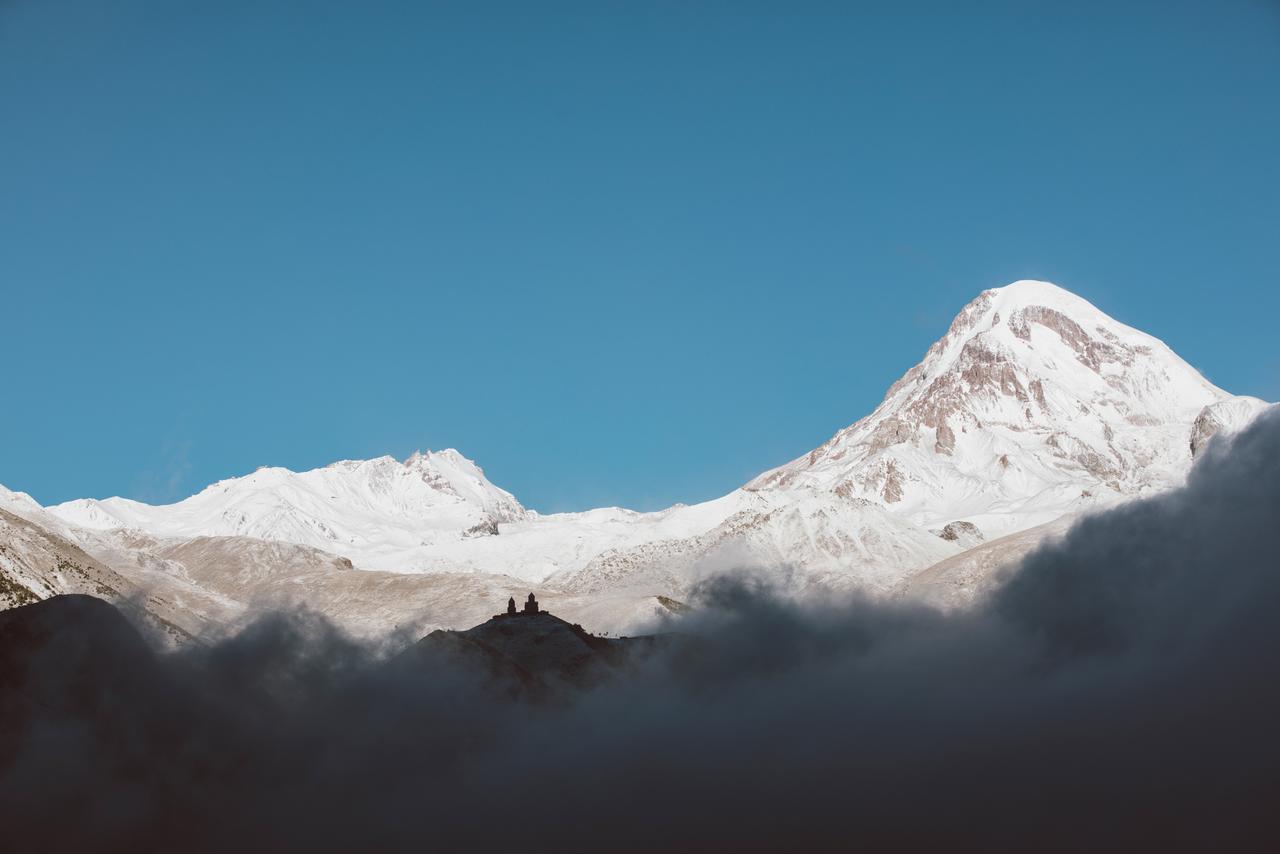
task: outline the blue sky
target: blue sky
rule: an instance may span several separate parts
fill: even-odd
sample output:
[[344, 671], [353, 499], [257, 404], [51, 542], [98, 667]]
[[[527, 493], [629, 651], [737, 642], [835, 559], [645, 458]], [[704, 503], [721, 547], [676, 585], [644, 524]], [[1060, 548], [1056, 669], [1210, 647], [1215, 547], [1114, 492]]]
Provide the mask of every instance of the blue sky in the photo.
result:
[[1039, 3], [457, 2], [10, 2], [0, 3], [0, 279], [4, 358], [0, 482], [47, 503], [83, 496], [176, 500], [212, 481], [269, 464], [301, 469], [339, 460], [456, 446], [529, 506], [548, 512], [614, 503], [646, 509], [712, 497], [812, 447], [867, 412], [978, 291], [1020, 278], [1051, 279], [1165, 341], [1219, 385], [1238, 393], [1280, 398], [1280, 4], [1269, 0]]

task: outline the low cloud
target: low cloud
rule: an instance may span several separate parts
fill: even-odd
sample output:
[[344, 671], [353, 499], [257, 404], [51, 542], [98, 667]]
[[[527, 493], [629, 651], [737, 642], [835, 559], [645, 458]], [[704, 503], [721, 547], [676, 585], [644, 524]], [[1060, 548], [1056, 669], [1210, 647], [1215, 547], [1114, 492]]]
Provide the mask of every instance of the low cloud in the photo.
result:
[[[766, 585], [718, 582], [704, 590], [704, 610], [680, 624], [680, 638], [617, 679], [549, 704], [499, 699], [479, 674], [446, 665], [396, 662], [307, 615], [272, 615], [213, 648], [159, 657], [142, 652], [130, 629], [95, 607], [35, 658], [0, 651], [0, 774], [0, 828], [7, 843], [84, 850], [302, 850], [500, 848], [539, 850], [894, 848], [1065, 850], [1268, 850], [1280, 841], [1274, 806], [1280, 774], [1280, 561], [1280, 413], [1272, 412], [1230, 442], [1215, 438], [1182, 490], [1089, 518], [1036, 553], [981, 608], [957, 614], [863, 602], [808, 609], [771, 596]], [[78, 646], [89, 622], [110, 641]]]

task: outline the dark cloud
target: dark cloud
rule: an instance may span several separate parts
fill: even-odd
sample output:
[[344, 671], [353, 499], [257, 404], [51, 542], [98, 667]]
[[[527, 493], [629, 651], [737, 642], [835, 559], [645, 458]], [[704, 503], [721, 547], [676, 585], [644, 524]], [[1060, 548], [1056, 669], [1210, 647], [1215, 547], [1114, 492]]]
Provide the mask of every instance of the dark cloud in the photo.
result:
[[388, 660], [308, 615], [276, 615], [211, 649], [160, 657], [148, 653], [114, 611], [89, 599], [50, 617], [49, 641], [0, 636], [0, 837], [18, 849], [141, 850], [562, 849], [758, 850], [763, 849], [1275, 850], [1280, 843], [1280, 753], [1275, 730], [1280, 717], [1280, 415], [1272, 412], [1232, 442], [1214, 441], [1182, 490], [1093, 517], [1034, 554], [982, 608], [956, 615], [860, 602], [800, 608], [757, 586], [720, 583], [705, 590], [706, 610], [681, 625], [681, 636], [611, 682], [546, 704], [500, 699], [479, 673], [435, 661]]

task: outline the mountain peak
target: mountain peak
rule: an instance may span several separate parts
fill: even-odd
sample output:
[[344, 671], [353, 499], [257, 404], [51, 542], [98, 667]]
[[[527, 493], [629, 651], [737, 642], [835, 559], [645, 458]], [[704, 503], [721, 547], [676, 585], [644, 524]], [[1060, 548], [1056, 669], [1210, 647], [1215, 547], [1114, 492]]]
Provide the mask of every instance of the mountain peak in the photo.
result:
[[1053, 283], [1034, 280], [1020, 280], [1004, 286], [985, 290], [963, 307], [953, 320], [946, 335], [932, 346], [927, 356], [945, 350], [957, 340], [963, 342], [977, 335], [996, 333], [1003, 327], [1019, 338], [1027, 341], [1031, 333], [1030, 324], [1037, 324], [1083, 345], [1089, 338], [1100, 336], [1109, 342], [1118, 339], [1140, 345], [1168, 349], [1158, 339], [1115, 320], [1086, 299]]
[[261, 468], [249, 475], [222, 480], [175, 504], [159, 507], [117, 498], [101, 501], [79, 500], [52, 507], [50, 511], [65, 522], [89, 529], [137, 528], [159, 536], [244, 536], [301, 544], [347, 556], [367, 558], [371, 551], [387, 550], [389, 566], [404, 568], [402, 557], [407, 550], [428, 550], [432, 544], [497, 531], [497, 524], [525, 519], [528, 513], [513, 496], [488, 481], [479, 467], [454, 449], [416, 453], [402, 463], [389, 455], [368, 460], [344, 460], [299, 473], [279, 467]]
[[894, 384], [876, 410], [809, 454], [757, 478], [746, 486], [753, 490], [805, 488], [875, 501], [929, 528], [960, 520], [975, 522], [987, 536], [1038, 524], [1090, 504], [1168, 487], [1180, 482], [1190, 464], [1190, 428], [1200, 410], [1227, 397], [1157, 339], [1114, 320], [1084, 299], [1052, 283], [1024, 280], [982, 292], [959, 312], [945, 335], [930, 347], [923, 360]]
[[456, 466], [460, 465], [478, 468], [475, 462], [453, 448], [446, 448], [439, 451], [428, 449], [426, 451], [416, 450], [405, 460], [404, 465], [410, 467], [428, 467], [440, 464]]
[[[1065, 366], [1052, 356], [1065, 356], [1101, 375], [1132, 366], [1139, 359], [1149, 357], [1177, 366], [1176, 374], [1196, 377], [1191, 384], [1218, 392], [1158, 339], [1115, 320], [1085, 299], [1052, 283], [1024, 279], [1003, 287], [985, 290], [957, 314], [945, 335], [931, 346], [921, 364], [902, 379], [916, 379], [919, 372], [933, 377], [951, 368], [956, 362], [981, 356], [987, 362], [1021, 361], [1041, 373], [1054, 373]], [[900, 387], [895, 384], [886, 399]]]
[[991, 295], [995, 299], [1005, 304], [1048, 304], [1058, 302], [1066, 304], [1075, 303], [1084, 303], [1091, 306], [1088, 302], [1074, 293], [1053, 283], [1039, 280], [1017, 280], [1007, 285], [986, 290], [983, 294]]

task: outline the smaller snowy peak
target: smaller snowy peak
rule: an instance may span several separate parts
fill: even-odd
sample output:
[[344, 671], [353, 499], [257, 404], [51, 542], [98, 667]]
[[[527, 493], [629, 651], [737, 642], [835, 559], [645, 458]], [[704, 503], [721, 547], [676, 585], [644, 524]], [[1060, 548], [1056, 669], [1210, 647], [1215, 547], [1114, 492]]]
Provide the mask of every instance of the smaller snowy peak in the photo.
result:
[[406, 547], [423, 545], [441, 537], [496, 533], [498, 524], [524, 520], [529, 514], [512, 495], [489, 482], [481, 469], [455, 450], [418, 452], [402, 463], [389, 456], [364, 461], [347, 460], [300, 473], [277, 467], [259, 469], [246, 476], [219, 481], [191, 497], [171, 505], [153, 506], [120, 498], [72, 501], [49, 509], [68, 523], [90, 529], [136, 528], [158, 536], [245, 536], [302, 544], [349, 554], [368, 546]]
[[1116, 323], [1087, 300], [1068, 290], [1050, 282], [1035, 280], [1019, 280], [1004, 286], [988, 289], [979, 296], [988, 298], [994, 310], [1010, 311], [1031, 306], [1055, 308], [1082, 320], [1092, 320], [1103, 323]]
[[404, 468], [419, 475], [430, 487], [483, 507], [495, 522], [519, 521], [527, 517], [528, 513], [511, 494], [495, 486], [488, 480], [480, 466], [454, 449], [450, 448], [437, 452], [416, 452], [405, 461]]
[[128, 512], [118, 515], [111, 508], [125, 508], [134, 502], [116, 497], [102, 500], [92, 499], [77, 499], [49, 507], [48, 512], [70, 525], [91, 530], [105, 530], [129, 527]]

